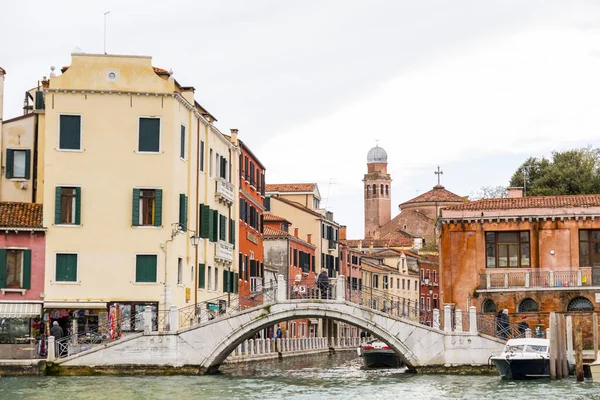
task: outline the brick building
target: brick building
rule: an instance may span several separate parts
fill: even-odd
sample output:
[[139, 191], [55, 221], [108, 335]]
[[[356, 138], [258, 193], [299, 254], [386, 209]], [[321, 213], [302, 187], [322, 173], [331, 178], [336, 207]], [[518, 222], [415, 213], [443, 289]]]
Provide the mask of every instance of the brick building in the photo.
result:
[[240, 208], [239, 231], [239, 250], [238, 255], [240, 268], [238, 286], [239, 296], [242, 303], [249, 297], [250, 293], [258, 293], [263, 289], [264, 271], [263, 240], [263, 216], [265, 209], [264, 205], [265, 185], [265, 168], [244, 142], [239, 139], [239, 146], [241, 151], [239, 163], [240, 167], [239, 182], [239, 200]]
[[[600, 195], [522, 197], [522, 191], [512, 190], [507, 199], [485, 199], [456, 205], [442, 210], [440, 222], [441, 230], [440, 263], [442, 291], [442, 302], [464, 310], [474, 305], [480, 313], [491, 313], [507, 307], [514, 323], [524, 315], [532, 329], [538, 324], [540, 330], [548, 327], [548, 312], [578, 313], [589, 317], [591, 312], [600, 310], [595, 293], [600, 290]], [[591, 318], [584, 318], [584, 324], [591, 325]]]

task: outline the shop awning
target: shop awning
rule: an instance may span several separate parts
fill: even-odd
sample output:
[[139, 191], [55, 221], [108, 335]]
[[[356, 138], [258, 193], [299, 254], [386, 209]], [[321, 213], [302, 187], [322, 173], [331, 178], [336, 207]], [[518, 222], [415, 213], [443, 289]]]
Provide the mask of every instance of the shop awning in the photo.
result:
[[0, 318], [32, 318], [41, 316], [41, 311], [42, 305], [37, 303], [0, 303]]
[[44, 308], [47, 309], [107, 309], [107, 302], [54, 302], [50, 301], [44, 303]]

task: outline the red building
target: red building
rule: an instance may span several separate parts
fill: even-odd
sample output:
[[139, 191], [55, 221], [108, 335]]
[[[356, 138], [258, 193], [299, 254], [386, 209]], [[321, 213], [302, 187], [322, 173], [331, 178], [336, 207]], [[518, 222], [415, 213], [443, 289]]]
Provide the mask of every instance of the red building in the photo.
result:
[[440, 308], [439, 293], [439, 264], [437, 260], [438, 256], [428, 255], [419, 255], [417, 261], [419, 267], [420, 277], [420, 310], [424, 311], [426, 315], [430, 316], [432, 310]]
[[[239, 162], [240, 168], [239, 181], [239, 213], [240, 217], [239, 224], [239, 275], [238, 288], [240, 301], [245, 301], [251, 293], [258, 293], [262, 291], [264, 280], [263, 230], [264, 197], [265, 191], [265, 168], [245, 144], [240, 140], [241, 153]], [[261, 300], [259, 295], [255, 300]]]
[[[298, 228], [294, 228], [293, 235], [289, 232], [291, 223], [284, 218], [266, 213], [264, 219], [265, 227], [264, 231], [265, 263], [269, 269], [274, 270], [286, 280], [291, 298], [300, 298], [312, 296], [316, 293], [315, 256], [316, 246], [311, 243], [312, 239], [310, 233], [305, 240], [300, 238]], [[317, 332], [318, 321], [314, 319], [301, 319], [292, 321], [284, 322], [280, 324], [284, 337], [314, 337]]]
[[44, 332], [44, 325], [40, 319], [43, 301], [45, 266], [45, 229], [42, 225], [42, 205], [30, 203], [2, 202], [0, 206], [0, 261], [0, 344], [0, 359], [29, 358], [36, 355], [35, 351], [25, 350], [36, 346], [29, 346], [32, 338], [38, 339]]

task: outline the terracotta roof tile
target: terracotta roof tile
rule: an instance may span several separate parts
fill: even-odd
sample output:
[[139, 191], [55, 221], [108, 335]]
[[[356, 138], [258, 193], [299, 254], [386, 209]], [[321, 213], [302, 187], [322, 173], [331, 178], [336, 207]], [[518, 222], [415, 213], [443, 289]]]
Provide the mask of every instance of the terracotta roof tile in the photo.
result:
[[600, 206], [600, 194], [588, 194], [586, 195], [543, 196], [537, 196], [514, 198], [499, 198], [483, 199], [447, 207], [443, 210], [468, 210], [472, 211], [485, 210], [529, 209], [538, 208], [565, 208], [588, 207], [596, 207]]
[[463, 202], [466, 200], [464, 198], [449, 191], [445, 189], [445, 187], [441, 185], [435, 185], [433, 189], [414, 198], [399, 205], [401, 206], [415, 203], [434, 202]]
[[291, 235], [287, 232], [268, 226], [264, 226], [263, 229], [263, 237], [290, 237]]
[[289, 184], [266, 184], [264, 189], [268, 192], [311, 192], [314, 190], [316, 183], [291, 183]]
[[270, 198], [273, 199], [271, 200], [275, 199], [302, 210], [306, 212], [316, 216], [320, 218], [324, 218], [325, 217], [321, 214], [297, 202], [286, 199], [282, 197], [276, 196]]
[[18, 228], [36, 228], [38, 229], [43, 228], [42, 223], [42, 211], [43, 209], [42, 204], [32, 203], [8, 202], [0, 202], [0, 227], [3, 228], [7, 227]]
[[414, 240], [411, 238], [402, 237], [404, 238], [378, 239], [347, 240], [347, 245], [354, 248], [359, 246], [359, 245], [362, 240], [362, 249], [366, 249], [370, 247], [371, 243], [375, 248], [394, 247], [412, 247], [414, 244]]
[[290, 223], [291, 222], [282, 217], [272, 214], [268, 213], [264, 213], [263, 216], [264, 221], [271, 222], [286, 222]]

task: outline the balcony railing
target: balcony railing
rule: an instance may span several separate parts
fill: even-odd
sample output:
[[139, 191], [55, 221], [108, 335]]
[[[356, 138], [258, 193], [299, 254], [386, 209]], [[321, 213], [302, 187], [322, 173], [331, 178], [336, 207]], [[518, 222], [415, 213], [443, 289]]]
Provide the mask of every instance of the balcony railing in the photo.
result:
[[228, 263], [228, 264], [233, 262], [233, 245], [229, 243], [222, 241], [218, 241], [220, 242], [215, 243], [215, 260], [220, 261], [224, 263]]
[[230, 206], [234, 201], [234, 186], [226, 180], [222, 178], [217, 178], [216, 183], [216, 190], [215, 194], [218, 201], [223, 202]]
[[509, 289], [526, 288], [564, 288], [600, 286], [600, 283], [593, 285], [591, 269], [568, 270], [546, 270], [532, 269], [509, 271], [491, 271], [480, 275], [480, 283], [479, 290]]

